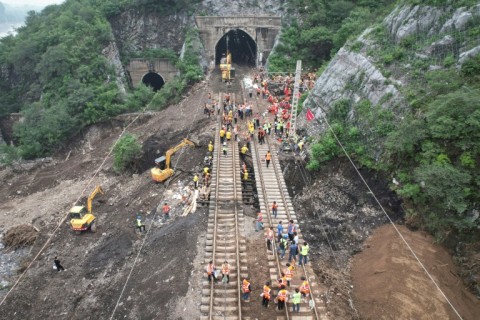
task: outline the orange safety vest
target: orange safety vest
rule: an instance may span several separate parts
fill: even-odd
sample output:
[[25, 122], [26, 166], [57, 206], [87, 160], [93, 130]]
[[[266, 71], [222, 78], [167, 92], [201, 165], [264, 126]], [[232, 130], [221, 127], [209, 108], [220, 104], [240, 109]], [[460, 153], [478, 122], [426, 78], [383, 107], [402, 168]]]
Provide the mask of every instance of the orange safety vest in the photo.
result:
[[283, 277], [279, 279], [278, 282], [278, 288], [281, 288], [282, 285], [286, 285], [287, 284], [286, 281], [286, 277]]
[[287, 281], [291, 280], [294, 274], [293, 269], [292, 271], [291, 267], [289, 267], [285, 270], [284, 274], [285, 272], [285, 276]]
[[163, 208], [163, 213], [165, 214], [169, 213], [170, 209], [171, 208], [167, 205], [164, 205]]
[[276, 204], [272, 204], [272, 210], [279, 208], [278, 207], [278, 205]]
[[227, 264], [228, 265], [223, 264], [222, 267], [222, 273], [225, 274], [229, 274], [230, 268], [231, 267]]
[[271, 153], [267, 153], [266, 156], [266, 160], [271, 160]]
[[270, 300], [271, 296], [270, 294], [271, 290], [267, 285], [264, 285], [263, 290], [263, 297], [268, 300]]
[[279, 301], [285, 301], [287, 296], [287, 290], [283, 289], [284, 290], [280, 290], [278, 294], [278, 296], [277, 296]]
[[310, 287], [308, 281], [304, 281], [301, 286], [300, 288], [300, 292], [305, 294], [309, 294], [310, 292]]
[[249, 285], [250, 285], [249, 281], [248, 281], [245, 279], [244, 279], [242, 284], [242, 288], [244, 293], [248, 293], [250, 292]]

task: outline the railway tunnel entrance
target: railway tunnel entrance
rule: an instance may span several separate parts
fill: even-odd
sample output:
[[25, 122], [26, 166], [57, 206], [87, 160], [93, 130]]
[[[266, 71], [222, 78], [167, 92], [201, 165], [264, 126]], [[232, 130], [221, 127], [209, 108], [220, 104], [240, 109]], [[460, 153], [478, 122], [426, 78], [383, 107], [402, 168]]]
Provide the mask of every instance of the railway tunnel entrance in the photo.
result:
[[155, 91], [157, 91], [162, 88], [165, 83], [164, 79], [158, 74], [154, 72], [150, 72], [146, 74], [145, 74], [142, 79], [142, 83], [150, 87]]
[[218, 66], [220, 63], [221, 58], [226, 56], [227, 51], [231, 53], [232, 57], [232, 62], [241, 65], [255, 66], [257, 57], [257, 45], [254, 39], [246, 32], [240, 29], [232, 29], [222, 36], [216, 45], [215, 50], [215, 62]]

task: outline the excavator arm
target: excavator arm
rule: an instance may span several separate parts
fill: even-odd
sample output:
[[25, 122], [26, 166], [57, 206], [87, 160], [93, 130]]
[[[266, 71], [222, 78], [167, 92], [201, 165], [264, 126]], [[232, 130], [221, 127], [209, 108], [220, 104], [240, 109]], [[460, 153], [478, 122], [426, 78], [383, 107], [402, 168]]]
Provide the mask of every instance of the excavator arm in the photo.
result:
[[101, 187], [100, 186], [96, 186], [96, 187], [93, 191], [89, 196], [87, 202], [87, 207], [88, 213], [92, 214], [92, 202], [95, 197], [98, 193], [101, 193], [103, 195], [104, 193]]
[[182, 148], [188, 145], [192, 146], [196, 145], [193, 142], [187, 139], [184, 139], [183, 141], [176, 146], [172, 148], [167, 151], [165, 156], [166, 160], [166, 169], [170, 169], [170, 166], [171, 156], [176, 152]]

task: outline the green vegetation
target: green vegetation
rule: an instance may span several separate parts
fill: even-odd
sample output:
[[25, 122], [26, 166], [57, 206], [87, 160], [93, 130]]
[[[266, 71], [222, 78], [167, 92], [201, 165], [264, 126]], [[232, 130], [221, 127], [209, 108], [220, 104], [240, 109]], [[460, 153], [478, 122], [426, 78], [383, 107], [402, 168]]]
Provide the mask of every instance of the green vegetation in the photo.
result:
[[[184, 6], [191, 7], [199, 1], [172, 1], [162, 2], [146, 0], [139, 1], [129, 0], [79, 0], [46, 7], [42, 12], [29, 12], [24, 27], [20, 28], [17, 37], [10, 36], [0, 40], [0, 64], [5, 72], [0, 79], [0, 118], [14, 112], [21, 112], [25, 120], [13, 128], [18, 148], [15, 154], [27, 159], [48, 155], [62, 145], [86, 126], [104, 121], [121, 113], [138, 111], [148, 106], [154, 109], [162, 109], [170, 103], [178, 102], [186, 88], [202, 78], [203, 73], [199, 63], [199, 55], [198, 34], [191, 30], [186, 31], [186, 48], [182, 58], [170, 49], [148, 49], [142, 52], [129, 53], [121, 59], [128, 60], [133, 57], [141, 57], [149, 59], [167, 58], [179, 68], [181, 75], [170, 81], [156, 94], [150, 88], [142, 86], [125, 94], [117, 85], [115, 71], [101, 52], [114, 39], [107, 17], [116, 15], [129, 8], [140, 8], [161, 13], [174, 13]], [[2, 156], [0, 162], [7, 163], [11, 156]], [[3, 153], [8, 149], [2, 147]]]
[[[377, 21], [390, 12], [397, 0], [330, 1], [320, 0], [290, 0], [289, 5], [293, 10], [298, 11], [300, 16], [298, 21], [294, 21], [282, 31], [280, 43], [269, 58], [269, 70], [273, 72], [278, 71], [288, 71], [295, 70], [295, 62], [300, 59], [307, 68], [317, 68], [327, 61], [344, 45], [347, 40], [359, 35], [364, 30], [375, 21]], [[355, 50], [361, 49], [357, 43]]]
[[[407, 37], [397, 44], [389, 37], [385, 27], [379, 24], [369, 35], [376, 43], [375, 50], [367, 49], [367, 53], [376, 60], [376, 65], [385, 76], [400, 76], [407, 85], [398, 88], [406, 98], [408, 107], [396, 110], [396, 115], [380, 107], [393, 99], [391, 94], [383, 95], [378, 106], [372, 106], [369, 101], [361, 101], [355, 104], [347, 100], [338, 101], [327, 116], [333, 130], [348, 152], [360, 166], [378, 171], [397, 180], [400, 184], [391, 186], [404, 201], [409, 220], [428, 230], [441, 241], [452, 235], [462, 235], [463, 239], [473, 238], [480, 223], [474, 213], [480, 202], [480, 103], [480, 56], [467, 60], [459, 70], [457, 65], [460, 43], [463, 51], [478, 44], [477, 25], [471, 25], [464, 31], [451, 31], [449, 35], [454, 39], [462, 39], [451, 46], [435, 49], [434, 54], [425, 54], [432, 44], [445, 36], [418, 34]], [[323, 163], [344, 155], [335, 140], [332, 131], [327, 131], [312, 147], [312, 158], [307, 168], [313, 170], [319, 169]], [[363, 76], [358, 73], [347, 85], [345, 90], [357, 92]], [[361, 45], [353, 43], [351, 49]]]
[[136, 137], [130, 134], [124, 134], [118, 141], [114, 147], [113, 151], [114, 155], [114, 163], [113, 167], [116, 172], [119, 173], [123, 172], [134, 166], [135, 161], [141, 157], [141, 145], [138, 141]]

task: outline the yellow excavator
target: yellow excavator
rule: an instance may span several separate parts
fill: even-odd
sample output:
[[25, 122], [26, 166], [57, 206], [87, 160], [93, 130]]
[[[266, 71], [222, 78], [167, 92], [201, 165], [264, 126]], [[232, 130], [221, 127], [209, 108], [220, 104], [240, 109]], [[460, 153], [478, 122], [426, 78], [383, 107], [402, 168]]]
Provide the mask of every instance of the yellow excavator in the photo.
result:
[[95, 197], [98, 193], [105, 194], [100, 186], [96, 186], [96, 187], [93, 191], [89, 196], [87, 202], [87, 208], [84, 206], [75, 206], [71, 209], [69, 214], [71, 219], [70, 221], [72, 230], [78, 234], [86, 230], [90, 229], [91, 232], [96, 232], [96, 224], [95, 217], [92, 213], [92, 202]]
[[[182, 148], [189, 145], [194, 146], [195, 144], [188, 139], [184, 139], [184, 140], [174, 147], [168, 150], [164, 156], [155, 159], [156, 166], [151, 169], [151, 175], [153, 180], [157, 182], [161, 182], [165, 181], [173, 175], [174, 171], [170, 166], [171, 156], [176, 152]], [[163, 170], [159, 168], [159, 165], [165, 161], [165, 169]]]

